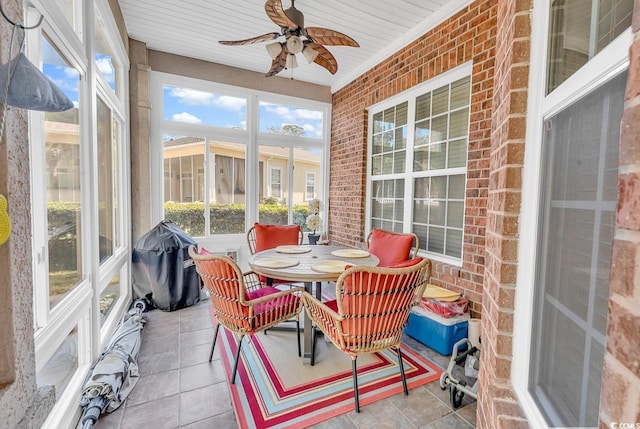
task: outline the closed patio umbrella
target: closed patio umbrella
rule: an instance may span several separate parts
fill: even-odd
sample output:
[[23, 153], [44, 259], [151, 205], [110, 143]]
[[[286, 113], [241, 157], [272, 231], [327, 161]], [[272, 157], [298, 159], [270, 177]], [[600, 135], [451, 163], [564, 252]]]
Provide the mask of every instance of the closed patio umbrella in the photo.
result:
[[102, 413], [115, 411], [128, 396], [139, 378], [138, 367], [136, 360], [141, 342], [141, 332], [145, 322], [140, 308], [136, 307], [130, 310], [104, 350], [92, 366], [82, 391], [79, 404], [84, 408], [82, 418], [82, 425], [83, 429], [91, 427], [97, 420]]

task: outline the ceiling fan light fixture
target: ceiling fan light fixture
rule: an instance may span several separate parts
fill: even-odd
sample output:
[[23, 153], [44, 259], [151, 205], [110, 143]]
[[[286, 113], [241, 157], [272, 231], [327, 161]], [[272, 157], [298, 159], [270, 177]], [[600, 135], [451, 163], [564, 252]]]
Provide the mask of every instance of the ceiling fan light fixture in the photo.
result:
[[287, 57], [285, 66], [287, 69], [291, 69], [299, 67], [298, 66], [298, 62], [297, 64], [296, 56], [293, 54], [288, 54]]
[[266, 49], [272, 59], [275, 59], [280, 54], [282, 50], [282, 46], [280, 42], [277, 42], [266, 45]]
[[304, 43], [303, 42], [298, 36], [293, 35], [288, 38], [286, 42], [287, 50], [292, 54], [296, 54], [301, 53], [304, 47]]
[[310, 63], [314, 62], [318, 55], [317, 51], [307, 46], [305, 46], [302, 51], [302, 53], [305, 57], [307, 59], [308, 63]]

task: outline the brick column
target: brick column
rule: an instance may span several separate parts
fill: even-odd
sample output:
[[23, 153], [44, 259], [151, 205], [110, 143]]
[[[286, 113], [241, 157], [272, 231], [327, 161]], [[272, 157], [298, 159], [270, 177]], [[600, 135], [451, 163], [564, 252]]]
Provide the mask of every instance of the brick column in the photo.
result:
[[609, 316], [601, 393], [600, 427], [612, 427], [611, 423], [640, 423], [640, 0], [635, 0], [632, 25], [634, 39], [630, 51], [630, 64], [625, 99], [625, 108], [622, 119], [619, 158], [619, 192], [615, 236], [613, 247], [610, 287]]
[[528, 427], [511, 386], [510, 378], [512, 357], [513, 318], [516, 284], [518, 233], [518, 218], [520, 211], [526, 121], [527, 91], [530, 55], [530, 18], [531, 2], [527, 0], [499, 0], [498, 5], [498, 14], [493, 104], [490, 167], [489, 196], [487, 211], [485, 270], [481, 333], [482, 337], [482, 357], [479, 378], [480, 386], [479, 391], [477, 424], [479, 428], [491, 429]]

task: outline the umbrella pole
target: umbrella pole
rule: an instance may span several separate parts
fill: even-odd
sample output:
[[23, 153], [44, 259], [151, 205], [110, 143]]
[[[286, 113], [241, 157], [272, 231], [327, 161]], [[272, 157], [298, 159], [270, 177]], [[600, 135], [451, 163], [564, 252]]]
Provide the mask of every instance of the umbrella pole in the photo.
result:
[[85, 407], [82, 418], [82, 429], [87, 429], [93, 426], [96, 422], [104, 410], [107, 404], [107, 399], [103, 396], [99, 396], [92, 399], [86, 407]]

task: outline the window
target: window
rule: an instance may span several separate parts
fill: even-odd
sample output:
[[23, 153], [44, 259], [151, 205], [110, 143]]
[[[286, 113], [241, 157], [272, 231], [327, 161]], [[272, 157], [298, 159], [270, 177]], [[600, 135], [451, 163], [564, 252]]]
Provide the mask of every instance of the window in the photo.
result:
[[[29, 8], [29, 22], [35, 22], [42, 14], [44, 19], [41, 26], [26, 33], [29, 59], [73, 101], [74, 107], [66, 112], [29, 111], [29, 120], [33, 254], [33, 288], [35, 367], [38, 386], [52, 385], [56, 387], [57, 402], [44, 425], [48, 427], [71, 427], [78, 419], [77, 399], [88, 369], [117, 326], [130, 300], [130, 283], [119, 279], [129, 279], [130, 248], [128, 236], [130, 228], [127, 198], [129, 164], [126, 137], [129, 133], [126, 118], [128, 91], [124, 75], [128, 60], [107, 1], [81, 2], [74, 0], [57, 0], [53, 2], [34, 2], [35, 6]], [[96, 15], [100, 20], [95, 33], [77, 40], [82, 28], [92, 28]], [[86, 54], [94, 51], [100, 55], [90, 59]]]
[[537, 363], [531, 373], [531, 391], [550, 421], [567, 426], [597, 426], [599, 421], [600, 385], [604, 357], [606, 328], [608, 315], [609, 280], [617, 194], [619, 129], [623, 110], [626, 75], [625, 72], [547, 120], [544, 145], [545, 157], [550, 161], [545, 164], [544, 189], [548, 190], [541, 203], [543, 212], [540, 225], [540, 257], [536, 265], [539, 300], [536, 305], [536, 326], [538, 334], [534, 340], [532, 361]]
[[[118, 60], [118, 58], [114, 51], [113, 45], [110, 43], [106, 29], [104, 20], [97, 14], [95, 20], [96, 38], [95, 51], [95, 61], [97, 69], [105, 80], [108, 86], [118, 95], [122, 94], [121, 88], [122, 74], [123, 74], [122, 65]], [[117, 36], [117, 34], [112, 36]]]
[[306, 183], [305, 196], [305, 200], [310, 200], [316, 198], [316, 194], [315, 190], [316, 184], [316, 174], [313, 172], [307, 172], [306, 175]]
[[270, 171], [269, 182], [270, 189], [269, 196], [273, 198], [282, 198], [282, 172], [281, 168], [270, 167]]
[[371, 142], [369, 208], [370, 227], [399, 232], [415, 232], [420, 240], [420, 247], [433, 258], [460, 265], [462, 259], [464, 206], [471, 84], [468, 70], [464, 66], [424, 84], [377, 107], [371, 109]]
[[46, 138], [44, 150], [45, 154], [46, 188], [48, 232], [48, 263], [49, 304], [53, 308], [64, 297], [80, 284], [83, 277], [83, 269], [82, 214], [85, 209], [81, 196], [83, 186], [81, 179], [82, 174], [80, 136], [80, 111], [82, 107], [80, 93], [80, 73], [55, 46], [47, 35], [43, 35], [41, 39], [42, 51], [43, 73], [53, 81], [63, 82], [70, 99], [76, 102], [74, 108], [66, 112], [44, 113], [44, 126]]
[[[152, 72], [152, 103], [163, 106], [152, 118], [152, 141], [163, 142], [154, 146], [152, 163], [159, 186], [154, 191], [154, 217], [170, 219], [191, 235], [203, 239], [209, 248], [224, 246], [221, 250], [246, 245], [245, 232], [255, 222], [304, 225], [308, 196], [320, 197], [323, 192], [323, 155], [328, 143], [327, 121], [330, 105], [323, 103], [255, 91], [189, 78]], [[225, 240], [208, 241], [214, 235]]]
[[599, 425], [600, 392], [608, 315], [609, 283], [617, 197], [618, 166], [618, 149], [628, 64], [628, 54], [632, 39], [627, 16], [633, 5], [632, 0], [614, 1], [599, 9], [600, 2], [568, 2], [535, 1], [532, 31], [532, 63], [527, 122], [527, 140], [523, 178], [523, 195], [536, 196], [522, 199], [520, 226], [518, 281], [514, 323], [519, 328], [514, 334], [513, 384], [530, 423], [536, 427], [589, 427]]
[[633, 1], [627, 0], [612, 0], [605, 2], [598, 0], [554, 0], [551, 5], [550, 18], [551, 27], [548, 39], [548, 47], [549, 57], [547, 63], [547, 94], [551, 92], [572, 75], [631, 25], [631, 21], [633, 9]]

